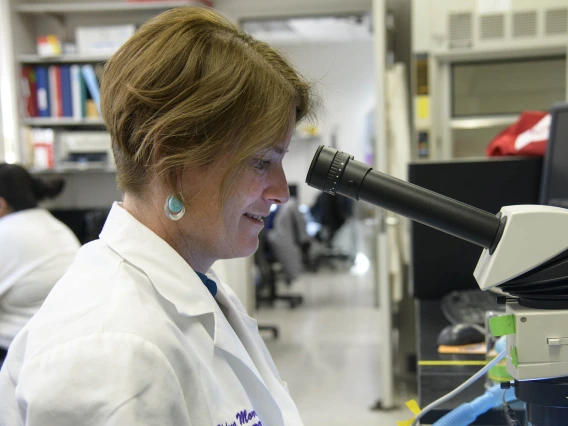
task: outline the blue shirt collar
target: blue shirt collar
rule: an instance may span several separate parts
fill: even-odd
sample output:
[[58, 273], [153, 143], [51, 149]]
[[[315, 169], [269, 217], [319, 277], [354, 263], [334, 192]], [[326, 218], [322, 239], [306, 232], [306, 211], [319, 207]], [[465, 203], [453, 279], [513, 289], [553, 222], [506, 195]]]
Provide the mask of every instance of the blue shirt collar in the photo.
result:
[[217, 292], [217, 284], [212, 280], [208, 278], [205, 274], [195, 271], [195, 272], [199, 277], [212, 295], [214, 297], [216, 296]]

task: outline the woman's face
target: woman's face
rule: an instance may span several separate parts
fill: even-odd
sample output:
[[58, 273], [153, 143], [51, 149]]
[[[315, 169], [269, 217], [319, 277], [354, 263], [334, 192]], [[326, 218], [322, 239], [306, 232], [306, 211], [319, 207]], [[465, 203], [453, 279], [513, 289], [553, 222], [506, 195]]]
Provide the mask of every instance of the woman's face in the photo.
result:
[[232, 188], [223, 206], [220, 209], [221, 191], [221, 184], [229, 154], [225, 154], [217, 161], [205, 170], [196, 170], [188, 172], [185, 178], [186, 198], [186, 215], [177, 223], [183, 240], [178, 248], [187, 252], [182, 254], [198, 272], [201, 265], [210, 265], [201, 268], [206, 270], [215, 260], [248, 256], [254, 253], [258, 246], [258, 235], [264, 226], [263, 218], [269, 215], [271, 204], [285, 204], [289, 198], [288, 184], [283, 170], [282, 161], [290, 142], [291, 134], [286, 140], [268, 151], [259, 153], [250, 159], [248, 167], [232, 182]]

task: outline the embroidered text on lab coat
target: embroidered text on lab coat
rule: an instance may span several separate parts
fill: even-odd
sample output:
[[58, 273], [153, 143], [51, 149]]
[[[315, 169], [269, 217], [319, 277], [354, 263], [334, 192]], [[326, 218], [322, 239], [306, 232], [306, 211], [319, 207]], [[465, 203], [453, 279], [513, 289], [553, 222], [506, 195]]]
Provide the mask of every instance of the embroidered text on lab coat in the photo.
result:
[[[238, 412], [235, 417], [237, 421], [230, 423], [225, 422], [225, 424], [219, 424], [216, 426], [235, 426], [248, 425], [252, 421], [258, 417], [255, 411], [248, 412], [247, 410], [243, 410]], [[249, 426], [263, 426], [262, 421], [255, 422]]]

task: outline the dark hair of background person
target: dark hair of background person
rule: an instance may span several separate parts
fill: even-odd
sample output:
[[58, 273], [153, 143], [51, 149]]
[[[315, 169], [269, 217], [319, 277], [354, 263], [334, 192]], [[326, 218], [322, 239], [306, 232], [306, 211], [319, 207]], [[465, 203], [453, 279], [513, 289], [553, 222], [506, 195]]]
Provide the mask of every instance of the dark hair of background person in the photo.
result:
[[46, 180], [32, 176], [26, 169], [18, 165], [2, 163], [0, 166], [0, 197], [4, 198], [10, 207], [14, 212], [34, 208], [36, 208], [39, 202], [49, 198], [53, 198], [62, 192], [66, 183], [62, 178]]

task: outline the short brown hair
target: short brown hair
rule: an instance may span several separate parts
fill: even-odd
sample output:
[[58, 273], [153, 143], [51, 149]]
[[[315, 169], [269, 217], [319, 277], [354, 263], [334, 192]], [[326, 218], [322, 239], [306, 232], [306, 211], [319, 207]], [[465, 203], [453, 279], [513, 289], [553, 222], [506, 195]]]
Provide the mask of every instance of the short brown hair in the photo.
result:
[[103, 117], [111, 135], [117, 167], [117, 182], [122, 191], [142, 196], [151, 171], [155, 171], [174, 194], [182, 191], [181, 178], [185, 169], [209, 164], [222, 153], [235, 152], [224, 180], [223, 200], [226, 194], [230, 176], [242, 169], [251, 156], [284, 140], [290, 129], [290, 113], [294, 110], [296, 123], [312, 113], [312, 98], [310, 86], [281, 55], [265, 43], [256, 40], [210, 9], [202, 7], [178, 7], [165, 12], [145, 23], [113, 56], [105, 65], [101, 87], [101, 105]]

